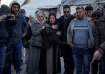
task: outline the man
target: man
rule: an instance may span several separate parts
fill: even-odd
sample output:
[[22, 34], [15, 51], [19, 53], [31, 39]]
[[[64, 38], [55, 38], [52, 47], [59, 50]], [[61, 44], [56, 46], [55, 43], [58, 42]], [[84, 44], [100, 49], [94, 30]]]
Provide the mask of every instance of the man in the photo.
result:
[[86, 6], [85, 9], [86, 13], [85, 13], [87, 17], [92, 17], [93, 9], [94, 8], [90, 5]]
[[7, 43], [6, 45], [8, 36], [7, 27], [6, 21], [7, 15], [5, 15], [9, 13], [9, 7], [5, 5], [2, 5], [0, 9], [0, 74], [3, 74], [3, 71], [5, 64], [6, 51]]
[[94, 56], [93, 59], [93, 61], [100, 61], [99, 68], [99, 74], [105, 74], [105, 52], [104, 54], [105, 50], [105, 16], [103, 16], [99, 18], [96, 23], [95, 28], [95, 48], [96, 50], [93, 56]]
[[8, 53], [6, 60], [6, 65], [7, 63], [6, 68], [6, 70], [7, 74], [11, 74], [11, 63], [13, 63], [14, 67], [16, 70], [16, 74], [20, 74], [22, 62], [21, 56], [22, 58], [22, 51], [21, 53], [22, 49], [22, 38], [25, 31], [27, 27], [27, 26], [24, 16], [18, 14], [20, 10], [20, 4], [19, 4], [16, 2], [15, 2], [11, 4], [11, 15], [15, 15], [13, 16], [15, 21], [14, 22], [16, 23], [13, 24], [10, 22], [7, 23], [10, 25], [9, 30], [8, 45], [7, 50], [7, 55]]
[[69, 45], [67, 43], [67, 29], [69, 24], [74, 17], [70, 14], [70, 7], [66, 5], [63, 7], [63, 9], [64, 15], [60, 17], [58, 21], [59, 21], [59, 28], [61, 32], [61, 37], [60, 37], [63, 44], [62, 46], [61, 44], [61, 52], [64, 59], [64, 64], [65, 70], [64, 74], [73, 74], [74, 69], [74, 65], [72, 55], [72, 50], [71, 50]]
[[[95, 17], [97, 17], [97, 12], [94, 12], [93, 14], [93, 7], [90, 5], [89, 5], [85, 7], [85, 12], [87, 13], [85, 13], [89, 20], [93, 22], [93, 23], [95, 27], [95, 20], [97, 20], [99, 19]], [[91, 73], [93, 74], [97, 74], [98, 70], [98, 61], [95, 61], [91, 63]], [[94, 51], [95, 52], [94, 48], [92, 48], [91, 61], [93, 57], [93, 55]]]
[[73, 54], [73, 56], [76, 70], [76, 74], [89, 74], [90, 70], [90, 56], [91, 50], [90, 50], [93, 46], [93, 42], [94, 38], [93, 40], [92, 28], [92, 24], [85, 16], [85, 12], [84, 8], [80, 7], [77, 7], [76, 10], [76, 18], [74, 20], [73, 19], [69, 25], [67, 33], [67, 39], [68, 43], [73, 49], [72, 48]]
[[22, 51], [22, 57], [23, 63], [27, 63], [25, 62], [29, 59], [27, 59], [28, 57], [28, 53], [27, 55], [29, 48], [29, 40], [27, 40], [30, 36], [25, 34], [27, 34], [27, 33], [30, 28], [28, 21], [29, 23], [29, 17], [26, 16], [26, 12], [25, 9], [21, 9], [19, 13], [21, 15], [24, 17], [28, 25], [27, 28], [27, 32], [26, 31], [22, 40], [24, 49]]

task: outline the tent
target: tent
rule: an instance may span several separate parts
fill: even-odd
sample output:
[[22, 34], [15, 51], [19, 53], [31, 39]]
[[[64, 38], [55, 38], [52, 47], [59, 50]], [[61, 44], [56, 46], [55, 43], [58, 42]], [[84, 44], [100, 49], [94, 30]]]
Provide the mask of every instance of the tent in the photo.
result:
[[102, 4], [105, 3], [105, 0], [96, 0], [96, 3]]
[[96, 0], [62, 0], [61, 4], [64, 5], [73, 5], [71, 6], [83, 5], [92, 4], [96, 2]]

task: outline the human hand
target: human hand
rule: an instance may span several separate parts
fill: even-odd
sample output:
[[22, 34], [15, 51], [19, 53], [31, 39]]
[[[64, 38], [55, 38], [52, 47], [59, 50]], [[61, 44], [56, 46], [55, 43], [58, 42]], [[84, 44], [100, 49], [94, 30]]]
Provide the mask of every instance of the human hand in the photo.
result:
[[0, 17], [0, 21], [4, 20], [5, 18], [6, 20], [7, 15], [1, 15]]
[[96, 50], [93, 56], [93, 60], [91, 61], [100, 60], [101, 59], [103, 55], [102, 54], [98, 49], [97, 52]]

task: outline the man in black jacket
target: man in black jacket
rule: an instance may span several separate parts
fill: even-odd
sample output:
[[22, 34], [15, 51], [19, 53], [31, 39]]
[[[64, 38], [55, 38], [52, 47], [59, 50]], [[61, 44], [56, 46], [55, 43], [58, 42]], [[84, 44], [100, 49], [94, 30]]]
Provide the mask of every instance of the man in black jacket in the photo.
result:
[[64, 15], [60, 17], [58, 21], [59, 21], [59, 28], [61, 32], [61, 37], [60, 37], [63, 44], [62, 46], [61, 44], [61, 52], [64, 59], [64, 64], [65, 70], [64, 74], [73, 74], [74, 70], [74, 66], [72, 54], [72, 51], [70, 47], [67, 43], [67, 29], [69, 24], [74, 17], [74, 15], [73, 17], [70, 13], [70, 9], [69, 6], [65, 5], [63, 8]]
[[9, 17], [7, 15], [9, 12], [9, 7], [5, 5], [2, 5], [0, 9], [0, 74], [4, 74], [3, 71], [4, 65], [5, 67], [5, 62], [6, 52], [7, 48], [6, 50], [7, 45], [8, 33], [7, 28], [8, 26], [6, 22], [6, 18]]

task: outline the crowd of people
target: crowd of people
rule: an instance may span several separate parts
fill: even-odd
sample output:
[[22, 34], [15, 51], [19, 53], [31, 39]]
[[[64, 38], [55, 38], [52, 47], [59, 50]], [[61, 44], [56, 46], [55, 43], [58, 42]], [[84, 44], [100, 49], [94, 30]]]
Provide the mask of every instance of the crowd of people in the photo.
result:
[[96, 10], [95, 11], [91, 5], [84, 7], [80, 6], [76, 8], [76, 13], [73, 15], [69, 13], [72, 11], [68, 5], [63, 6], [63, 12], [64, 14], [59, 18], [57, 18], [55, 13], [50, 13], [47, 20], [44, 18], [46, 18], [44, 13], [42, 12], [44, 11], [39, 10], [35, 12], [35, 16], [26, 16], [26, 14], [25, 10], [21, 8], [20, 4], [16, 2], [13, 2], [10, 7], [6, 6], [7, 5], [2, 5], [0, 9], [0, 74], [11, 74], [11, 66], [13, 66], [16, 72], [16, 74], [21, 74], [22, 67], [21, 69], [22, 64], [24, 64], [22, 57], [22, 51], [25, 47], [26, 53], [26, 58], [25, 62], [26, 66], [26, 74], [54, 74], [61, 73], [61, 62], [60, 57], [63, 57], [64, 61], [64, 70], [65, 68], [64, 74], [105, 74], [105, 24], [105, 5], [101, 8]]

